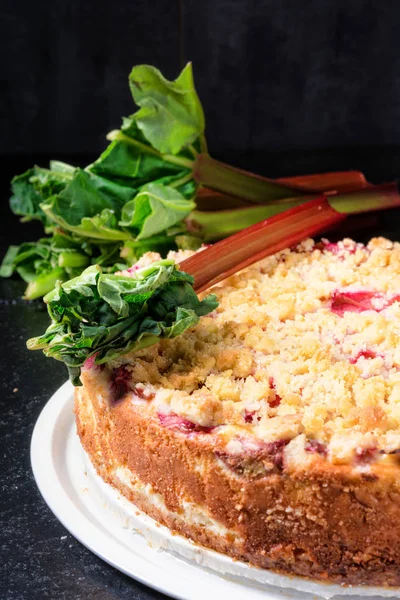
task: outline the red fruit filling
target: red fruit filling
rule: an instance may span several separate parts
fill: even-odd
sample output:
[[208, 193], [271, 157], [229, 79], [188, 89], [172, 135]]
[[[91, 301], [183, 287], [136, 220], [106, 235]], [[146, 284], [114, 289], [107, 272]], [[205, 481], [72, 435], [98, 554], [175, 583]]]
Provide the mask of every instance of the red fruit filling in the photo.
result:
[[378, 457], [379, 452], [376, 446], [370, 446], [372, 447], [358, 448], [356, 449], [355, 456], [356, 462], [359, 464], [367, 464], [376, 461]]
[[339, 254], [342, 250], [337, 243], [327, 242], [325, 243], [324, 244], [324, 250], [326, 250], [334, 254]]
[[273, 463], [278, 469], [283, 470], [283, 453], [285, 446], [291, 441], [286, 439], [282, 439], [276, 441], [265, 444], [265, 452], [270, 460], [271, 459]]
[[127, 270], [129, 273], [133, 273], [141, 268], [139, 265], [135, 264], [134, 265], [127, 269]]
[[379, 312], [390, 306], [395, 302], [400, 300], [400, 295], [395, 295], [388, 297], [381, 292], [364, 290], [336, 290], [332, 293], [330, 306], [331, 311], [340, 316], [342, 316], [347, 312], [353, 312], [360, 313], [369, 310]]
[[270, 386], [273, 390], [275, 394], [273, 398], [269, 398], [268, 401], [269, 406], [272, 408], [278, 407], [280, 404], [282, 399], [280, 395], [276, 392], [276, 387], [274, 379], [270, 376], [269, 381]]
[[116, 402], [122, 399], [130, 390], [129, 384], [131, 377], [131, 372], [124, 366], [120, 366], [122, 367], [114, 368], [111, 374], [111, 392], [113, 401]]
[[104, 369], [105, 365], [103, 364], [99, 365], [95, 363], [95, 358], [96, 360], [97, 353], [87, 358], [83, 366], [83, 369], [86, 370], [97, 369], [101, 371]]
[[359, 243], [355, 245], [351, 245], [349, 246], [329, 241], [324, 239], [317, 243], [313, 246], [317, 249], [324, 251], [325, 250], [332, 253], [332, 254], [339, 255], [341, 254], [344, 258], [345, 254], [355, 254], [358, 248], [364, 248], [364, 245]]
[[244, 419], [246, 423], [253, 423], [256, 419], [256, 421], [260, 421], [261, 417], [260, 416], [256, 416], [255, 418], [256, 412], [257, 411], [249, 411], [245, 410], [244, 413]]
[[340, 244], [336, 243], [329, 242], [324, 244], [324, 249], [336, 255], [341, 254], [355, 254], [357, 248], [355, 246], [350, 248], [350, 247], [339, 246], [339, 245]]
[[155, 395], [154, 393], [150, 392], [146, 392], [145, 389], [139, 386], [135, 386], [133, 391], [135, 395], [141, 399], [150, 401], [150, 400], [154, 399]]
[[325, 456], [327, 455], [327, 451], [326, 446], [322, 443], [315, 440], [308, 440], [305, 446], [305, 451], [313, 453], [317, 453], [321, 455]]
[[253, 422], [253, 418], [255, 414], [255, 411], [248, 412], [250, 411], [245, 410], [244, 417], [245, 422], [247, 423], [251, 423]]
[[[389, 305], [383, 294], [375, 291], [362, 290], [358, 291], [349, 290], [347, 291], [335, 290], [332, 295], [330, 307], [331, 311], [340, 316], [342, 316], [347, 312], [354, 312], [359, 313], [370, 310], [379, 311]], [[373, 302], [374, 300], [381, 302]]]
[[356, 356], [350, 359], [349, 362], [352, 364], [356, 364], [357, 362], [360, 358], [371, 359], [375, 358], [381, 355], [378, 355], [375, 351], [366, 349], [368, 350], [362, 350], [358, 352]]
[[216, 427], [210, 426], [204, 426], [194, 423], [189, 420], [185, 419], [174, 413], [164, 414], [158, 413], [158, 417], [161, 424], [165, 427], [172, 430], [187, 434], [192, 432], [203, 433], [210, 433]]
[[342, 244], [339, 245], [337, 242], [333, 242], [323, 241], [324, 246], [324, 250], [328, 250], [328, 252], [332, 252], [332, 254], [354, 254], [357, 252], [357, 248], [362, 248], [365, 246], [362, 244], [355, 244], [351, 246], [345, 246]]
[[275, 394], [275, 398], [271, 399], [268, 400], [268, 403], [271, 408], [274, 408], [279, 406], [281, 402], [282, 398], [276, 393]]
[[264, 476], [271, 471], [270, 463], [279, 470], [283, 470], [283, 452], [285, 447], [290, 441], [286, 439], [264, 444], [258, 448], [247, 449], [243, 444], [243, 452], [239, 454], [233, 454], [217, 451], [216, 456], [223, 461], [225, 465], [233, 471], [241, 475], [246, 475], [252, 477]]

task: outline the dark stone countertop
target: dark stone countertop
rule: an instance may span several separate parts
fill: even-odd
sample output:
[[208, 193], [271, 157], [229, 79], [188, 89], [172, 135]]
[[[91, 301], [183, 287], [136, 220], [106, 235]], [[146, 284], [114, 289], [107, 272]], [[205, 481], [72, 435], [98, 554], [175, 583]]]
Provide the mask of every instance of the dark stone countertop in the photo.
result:
[[0, 363], [0, 376], [2, 384], [0, 415], [0, 460], [1, 504], [0, 508], [2, 557], [0, 568], [0, 597], [5, 600], [66, 599], [82, 600], [149, 599], [165, 597], [140, 584], [111, 567], [89, 551], [65, 530], [45, 504], [36, 486], [31, 470], [29, 452], [32, 430], [42, 408], [53, 393], [67, 378], [63, 364], [45, 359], [41, 353], [27, 352], [24, 341], [43, 330], [48, 320], [40, 302], [27, 303], [19, 298], [25, 286], [20, 281], [0, 281], [0, 321], [2, 345], [2, 359]]
[[[70, 535], [47, 508], [38, 491], [30, 467], [29, 448], [32, 431], [40, 411], [54, 391], [66, 380], [66, 372], [62, 364], [47, 359], [40, 353], [31, 353], [26, 350], [25, 340], [43, 330], [47, 323], [47, 316], [40, 302], [26, 303], [20, 298], [25, 285], [17, 280], [0, 280], [0, 321], [2, 357], [0, 364], [1, 395], [0, 400], [0, 467], [1, 501], [0, 507], [2, 559], [0, 565], [0, 597], [5, 600], [65, 599], [82, 600], [145, 599], [166, 597], [136, 582], [103, 562]], [[267, 155], [259, 156], [259, 164], [272, 164], [269, 174], [275, 176], [326, 170], [361, 168], [374, 182], [389, 180], [400, 174], [400, 150], [391, 148], [354, 151], [350, 149], [301, 154]], [[8, 244], [34, 239], [41, 234], [36, 224], [21, 225], [8, 209], [8, 182], [13, 174], [21, 172], [35, 162], [45, 164], [43, 157], [28, 156], [5, 159], [1, 185], [3, 206], [1, 223], [1, 252], [5, 251]], [[396, 210], [381, 216], [379, 225], [372, 231], [365, 231], [355, 237], [361, 241], [373, 234], [381, 234], [400, 240], [400, 212]], [[74, 161], [72, 157], [58, 157], [62, 159]]]

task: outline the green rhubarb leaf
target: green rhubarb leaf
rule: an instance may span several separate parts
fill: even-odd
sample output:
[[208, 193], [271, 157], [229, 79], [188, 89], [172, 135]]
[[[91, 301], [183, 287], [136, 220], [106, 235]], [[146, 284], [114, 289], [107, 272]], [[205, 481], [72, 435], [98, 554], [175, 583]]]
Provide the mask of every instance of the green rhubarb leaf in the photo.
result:
[[[54, 250], [60, 249], [61, 252], [67, 249], [79, 250], [83, 247], [86, 242], [85, 239], [74, 236], [70, 233], [59, 228], [55, 228], [53, 234], [51, 238], [51, 245]], [[90, 250], [87, 254], [91, 254]], [[86, 247], [84, 251], [87, 251]]]
[[60, 176], [64, 176], [66, 179], [68, 176], [72, 178], [76, 171], [76, 167], [64, 162], [56, 160], [51, 160], [50, 163], [50, 169], [53, 173], [57, 173]]
[[100, 214], [90, 218], [88, 217], [83, 218], [79, 226], [75, 227], [73, 230], [76, 234], [87, 237], [102, 243], [121, 241], [130, 239], [132, 236], [128, 233], [120, 229], [118, 225], [118, 221], [113, 211], [105, 208]]
[[200, 301], [192, 287], [193, 277], [177, 269], [173, 261], [166, 260], [157, 262], [136, 271], [129, 276], [105, 274], [98, 266], [89, 267], [78, 277], [62, 284], [58, 283], [55, 289], [45, 297], [51, 322], [44, 335], [27, 341], [28, 349], [41, 349], [45, 354], [65, 363], [75, 386], [80, 384], [80, 369], [88, 358], [93, 357], [96, 364], [101, 364], [128, 352], [143, 348], [162, 339], [175, 337], [196, 324], [201, 316], [215, 309], [217, 305], [215, 296], [209, 296]]
[[187, 233], [188, 232], [184, 232], [176, 236], [175, 241], [178, 249], [183, 250], [190, 250], [195, 251], [199, 249], [202, 245], [203, 241], [199, 235], [195, 235]]
[[44, 238], [35, 242], [28, 242], [24, 243], [19, 246], [11, 246], [5, 256], [0, 271], [0, 275], [4, 277], [10, 277], [14, 272], [18, 272], [23, 279], [28, 283], [38, 273], [52, 268], [51, 259], [51, 251], [48, 238]]
[[13, 178], [12, 183], [12, 188], [13, 194], [10, 200], [10, 205], [13, 212], [24, 217], [24, 221], [35, 219], [39, 219], [48, 227], [47, 218], [39, 205], [48, 198], [62, 191], [72, 179], [75, 171], [74, 167], [53, 161], [50, 169], [47, 169], [35, 166], [24, 173]]
[[19, 251], [19, 246], [12, 245], [8, 249], [4, 257], [0, 267], [0, 277], [10, 277], [15, 270], [15, 260], [18, 255]]
[[129, 202], [124, 206], [120, 223], [122, 227], [132, 229], [135, 233], [136, 240], [142, 240], [156, 235], [166, 230], [180, 222], [195, 208], [195, 202], [186, 200], [178, 190], [173, 188], [153, 183], [143, 187], [140, 193], [137, 194], [134, 199]]
[[165, 257], [169, 251], [177, 248], [176, 241], [176, 237], [173, 235], [168, 235], [168, 232], [163, 232], [162, 234], [156, 235], [146, 239], [138, 240], [135, 239], [126, 241], [122, 247], [120, 252], [120, 256], [128, 265], [132, 265], [138, 261], [141, 256], [147, 252], [156, 252]]
[[100, 158], [85, 170], [131, 188], [132, 196], [148, 183], [155, 183], [177, 187], [186, 198], [191, 198], [195, 195], [198, 185], [194, 180], [191, 165], [193, 161], [193, 154], [184, 150], [177, 158], [178, 163], [166, 159], [160, 153], [151, 146], [137, 126], [136, 115], [123, 119], [121, 130], [114, 131], [109, 134], [110, 138], [114, 140], [103, 153]]
[[108, 267], [112, 267], [112, 269], [119, 270], [127, 267], [128, 265], [123, 260], [121, 256], [121, 246], [119, 242], [114, 244], [110, 243], [104, 244], [101, 242], [97, 248], [98, 252], [92, 261], [92, 262], [101, 266]]
[[[60, 168], [61, 163], [52, 160], [50, 169], [47, 169], [36, 166], [34, 168], [34, 172], [30, 180], [30, 181], [35, 189], [42, 198], [44, 200], [62, 191], [71, 181], [76, 171], [75, 167], [69, 165], [65, 165], [68, 169], [64, 168]], [[57, 169], [53, 169], [55, 165]]]
[[[114, 242], [107, 239], [105, 243], [78, 237], [56, 229], [55, 234], [48, 238], [42, 238], [34, 242], [23, 243], [19, 246], [11, 246], [4, 257], [0, 270], [0, 276], [8, 277], [17, 272], [25, 282], [32, 283], [25, 294], [25, 298], [31, 298], [31, 291], [35, 288], [35, 297], [37, 297], [38, 291], [46, 289], [42, 294], [43, 295], [51, 290], [50, 283], [56, 277], [64, 281], [71, 277], [78, 275], [86, 267], [91, 264], [101, 264], [108, 270], [114, 270], [126, 268], [128, 264], [120, 257], [121, 241]], [[62, 269], [62, 277], [59, 276]], [[52, 272], [48, 278], [45, 277]]]
[[140, 108], [135, 117], [137, 125], [151, 145], [162, 153], [168, 153], [177, 154], [185, 147], [194, 142], [198, 137], [204, 133], [205, 123], [203, 109], [194, 86], [192, 67], [189, 62], [175, 81], [168, 81], [156, 68], [146, 65], [137, 66], [133, 68], [129, 77], [130, 89], [135, 102]]
[[129, 143], [117, 140], [111, 143], [101, 155], [89, 168], [91, 172], [109, 179], [128, 185], [136, 191], [143, 185], [149, 182], [161, 179], [165, 177], [180, 178], [190, 172], [181, 166], [165, 161], [159, 153], [155, 151], [140, 131], [134, 117], [124, 118], [121, 130]]
[[124, 231], [118, 227], [118, 221], [113, 211], [109, 209], [103, 209], [100, 214], [95, 215], [91, 217], [83, 217], [81, 221], [78, 225], [72, 225], [53, 210], [53, 205], [50, 203], [43, 204], [43, 208], [47, 215], [62, 228], [82, 238], [88, 238], [89, 241], [105, 244], [106, 243], [114, 243], [120, 241], [129, 240], [132, 236], [128, 232]]
[[10, 207], [14, 214], [24, 217], [24, 220], [38, 219], [45, 223], [47, 220], [45, 215], [40, 206], [43, 199], [41, 195], [36, 190], [30, 178], [35, 175], [35, 169], [31, 168], [24, 173], [14, 177], [12, 180], [11, 185], [13, 194], [10, 199]]
[[132, 191], [129, 189], [91, 174], [85, 171], [78, 169], [72, 181], [58, 194], [50, 198], [41, 204], [41, 208], [49, 218], [57, 223], [65, 223], [71, 226], [78, 226], [85, 217], [90, 218], [100, 214], [105, 208], [115, 212], [119, 217], [122, 206], [132, 197]]

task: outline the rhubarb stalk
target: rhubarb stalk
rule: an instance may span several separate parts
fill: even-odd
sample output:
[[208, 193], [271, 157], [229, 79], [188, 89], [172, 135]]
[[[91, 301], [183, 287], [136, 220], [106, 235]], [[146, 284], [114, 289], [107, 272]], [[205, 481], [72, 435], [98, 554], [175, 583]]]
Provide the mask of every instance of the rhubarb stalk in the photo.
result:
[[245, 171], [231, 166], [214, 159], [208, 154], [201, 153], [197, 155], [193, 167], [193, 176], [195, 181], [208, 187], [215, 190], [256, 203], [263, 203], [272, 199], [277, 200], [289, 197], [301, 196], [310, 191], [297, 185], [290, 187], [282, 184], [278, 184], [272, 180]]
[[[199, 231], [204, 241], [209, 242], [214, 241], [235, 233], [264, 219], [270, 218], [282, 212], [300, 205], [314, 197], [312, 196], [305, 196], [301, 198], [289, 198], [263, 205], [241, 207], [229, 210], [207, 211], [193, 210], [187, 220], [189, 229]], [[373, 186], [353, 192], [329, 195], [327, 200], [334, 209], [343, 214], [358, 214], [383, 210], [400, 206], [400, 197], [396, 183], [379, 186]]]
[[198, 292], [202, 291], [240, 270], [269, 255], [298, 243], [305, 238], [320, 233], [345, 219], [345, 215], [341, 214], [332, 208], [324, 196], [310, 201], [256, 224], [233, 235], [194, 255], [180, 264], [180, 268], [195, 278], [194, 288]]
[[[318, 174], [310, 174], [277, 179], [273, 180], [276, 183], [288, 186], [292, 188], [298, 186], [311, 192], [328, 194], [350, 192], [364, 189], [371, 186], [360, 171], [341, 171], [337, 172], [330, 172]], [[198, 210], [203, 211], [213, 211], [248, 206], [252, 206], [252, 203], [237, 197], [212, 190], [206, 187], [203, 187], [198, 190], [196, 201]]]
[[287, 185], [292, 187], [297, 185], [302, 188], [309, 190], [313, 190], [318, 193], [337, 192], [350, 192], [366, 188], [370, 186], [363, 173], [359, 171], [340, 171], [338, 172], [330, 172], [326, 173], [305, 175], [275, 179], [276, 183]]

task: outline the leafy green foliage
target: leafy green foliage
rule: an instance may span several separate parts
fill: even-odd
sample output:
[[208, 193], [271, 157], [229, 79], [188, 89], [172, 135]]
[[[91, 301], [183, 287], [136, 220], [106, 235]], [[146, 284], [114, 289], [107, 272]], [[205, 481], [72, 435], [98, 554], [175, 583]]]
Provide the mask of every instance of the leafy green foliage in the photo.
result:
[[177, 269], [173, 261], [164, 260], [135, 271], [130, 276], [106, 274], [97, 266], [88, 267], [79, 277], [59, 285], [45, 297], [52, 323], [42, 336], [28, 340], [28, 349], [42, 349], [45, 354], [63, 362], [67, 365], [72, 382], [80, 386], [80, 370], [88, 358], [93, 357], [96, 364], [100, 364], [128, 352], [145, 347], [162, 339], [175, 337], [196, 324], [200, 316], [207, 314], [217, 307], [216, 296], [209, 296], [200, 302], [193, 288], [193, 277]]
[[178, 190], [158, 184], [150, 183], [142, 188], [135, 198], [126, 204], [123, 209], [120, 224], [123, 228], [128, 228], [136, 233], [136, 240], [142, 240], [156, 235], [182, 221], [195, 207], [195, 203], [190, 201], [186, 200]]
[[[47, 232], [52, 233], [54, 237], [10, 248], [0, 269], [0, 276], [10, 276], [14, 271], [30, 283], [27, 297], [47, 292], [57, 276], [62, 282], [79, 273], [89, 264], [96, 263], [106, 265], [112, 260], [124, 267], [135, 262], [145, 251], [154, 250], [164, 254], [177, 246], [175, 236], [187, 232], [183, 221], [195, 206], [193, 201], [197, 188], [187, 161], [194, 156], [185, 148], [175, 162], [167, 161], [148, 141], [138, 125], [137, 119], [135, 115], [124, 119], [121, 130], [122, 140], [113, 141], [95, 162], [83, 169], [53, 160], [48, 169], [36, 166], [13, 180], [12, 186], [14, 194], [10, 202], [12, 210], [26, 219], [41, 219]], [[55, 230], [63, 232], [64, 239], [74, 240], [74, 247], [66, 249], [55, 240]], [[190, 101], [182, 99], [184, 104], [190, 109]], [[178, 86], [178, 91], [189, 70]]]
[[[48, 291], [57, 279], [63, 281], [78, 274], [90, 264], [111, 265], [112, 261], [122, 267], [132, 264], [146, 251], [153, 250], [164, 254], [177, 246], [177, 235], [183, 244], [187, 243], [185, 219], [195, 207], [194, 199], [198, 186], [193, 177], [192, 166], [195, 153], [200, 150], [199, 136], [204, 132], [204, 115], [194, 87], [190, 63], [174, 82], [167, 81], [156, 69], [146, 66], [135, 67], [130, 75], [129, 82], [134, 99], [140, 108], [134, 115], [124, 118], [118, 138], [110, 144], [97, 160], [83, 169], [57, 161], [51, 161], [49, 168], [35, 167], [14, 178], [12, 183], [13, 195], [10, 202], [12, 210], [25, 220], [40, 219], [52, 237], [10, 248], [0, 269], [0, 275], [7, 277], [16, 272], [28, 282], [27, 297], [37, 296]], [[174, 156], [166, 157], [163, 152], [171, 152]]]
[[202, 106], [195, 89], [191, 64], [189, 62], [176, 80], [171, 82], [164, 78], [160, 71], [151, 66], [141, 65], [133, 68], [129, 77], [129, 81], [131, 92], [136, 104], [142, 108], [135, 114], [137, 125], [151, 145], [162, 153], [168, 153], [177, 154], [185, 147], [193, 143], [198, 137], [204, 133], [205, 121]]
[[71, 180], [75, 172], [75, 168], [64, 163], [53, 161], [51, 164], [51, 169], [47, 169], [36, 166], [13, 178], [11, 185], [13, 194], [10, 199], [10, 207], [14, 213], [23, 217], [23, 221], [35, 219], [41, 220], [46, 227], [49, 227], [50, 223], [40, 205], [46, 199], [53, 195], [62, 191]]
[[111, 180], [126, 184], [136, 191], [150, 181], [167, 182], [181, 177], [190, 171], [182, 166], [166, 162], [159, 152], [155, 152], [138, 127], [136, 121], [135, 115], [123, 119], [121, 130], [124, 136], [123, 141], [113, 141], [95, 162], [89, 166], [90, 171]]
[[3, 259], [2, 263], [0, 267], [0, 277], [10, 277], [16, 269], [16, 259], [20, 250], [20, 246], [11, 245], [8, 249]]
[[31, 181], [31, 178], [35, 176], [35, 168], [31, 168], [25, 172], [13, 178], [11, 184], [12, 192], [13, 194], [10, 199], [10, 206], [12, 211], [17, 215], [23, 216], [25, 221], [36, 219], [40, 220], [45, 224], [47, 224], [47, 220], [46, 216], [40, 207], [40, 203], [44, 200]]
[[110, 133], [111, 139], [116, 138], [95, 162], [86, 169], [91, 172], [130, 187], [134, 196], [145, 184], [154, 183], [177, 188], [185, 198], [192, 199], [195, 195], [198, 186], [193, 177], [192, 167], [193, 163], [193, 152], [183, 149], [172, 162], [152, 147], [137, 126], [136, 114], [123, 119], [121, 129]]
[[43, 168], [36, 166], [34, 168], [34, 173], [30, 180], [33, 186], [43, 199], [46, 199], [62, 191], [73, 178], [76, 172], [76, 168], [66, 164], [55, 161], [52, 161], [50, 165], [50, 169]]
[[131, 238], [130, 234], [118, 228], [118, 222], [113, 211], [109, 209], [105, 209], [99, 214], [92, 217], [83, 217], [80, 224], [75, 226], [70, 224], [60, 216], [53, 213], [50, 205], [43, 205], [45, 211], [61, 228], [84, 238], [89, 238], [90, 240], [105, 243], [109, 243], [127, 240]]
[[[139, 108], [136, 113], [124, 118], [120, 129], [107, 134], [111, 142], [98, 159], [83, 169], [57, 161], [51, 161], [48, 169], [36, 166], [12, 180], [11, 209], [25, 220], [40, 219], [50, 237], [9, 249], [0, 268], [0, 275], [7, 276], [15, 272], [29, 282], [26, 297], [36, 297], [47, 290], [58, 279], [64, 280], [79, 273], [89, 264], [132, 264], [148, 249], [164, 254], [179, 247], [198, 248], [201, 237], [209, 242], [221, 232], [241, 228], [240, 215], [212, 215], [197, 213], [195, 220], [192, 214], [200, 181], [235, 195], [240, 189], [244, 198], [264, 199], [264, 192], [281, 197], [288, 191], [262, 180], [213, 160], [206, 152], [204, 113], [194, 86], [192, 68], [189, 62], [175, 81], [169, 81], [154, 67], [142, 65], [133, 68], [128, 80], [133, 98]], [[63, 247], [68, 237], [73, 246]]]
[[126, 268], [127, 264], [119, 256], [120, 249], [119, 244], [91, 244], [75, 236], [68, 235], [63, 232], [56, 230], [51, 238], [42, 238], [35, 242], [27, 242], [17, 246], [11, 246], [5, 256], [0, 269], [0, 276], [9, 277], [16, 271], [28, 285], [25, 294], [25, 299], [32, 299], [40, 297], [52, 290], [57, 281], [65, 281], [80, 274], [83, 269], [92, 264], [97, 264], [107, 267], [113, 267], [119, 261], [117, 268]]
[[[182, 235], [185, 231], [185, 224], [178, 224], [178, 226], [172, 228], [150, 238], [139, 240], [135, 239], [126, 241], [122, 247], [120, 253], [121, 258], [129, 265], [133, 265], [145, 252], [156, 252], [165, 257], [169, 251], [182, 248], [179, 242]], [[197, 248], [201, 245], [201, 241], [197, 247]]]
[[125, 202], [131, 199], [132, 195], [132, 190], [91, 174], [81, 169], [77, 169], [76, 173], [70, 183], [58, 194], [53, 196], [41, 204], [41, 208], [51, 220], [56, 221], [59, 219], [71, 226], [78, 226], [85, 217], [90, 218], [100, 214], [103, 209], [108, 209], [115, 212], [118, 217], [122, 207]]

